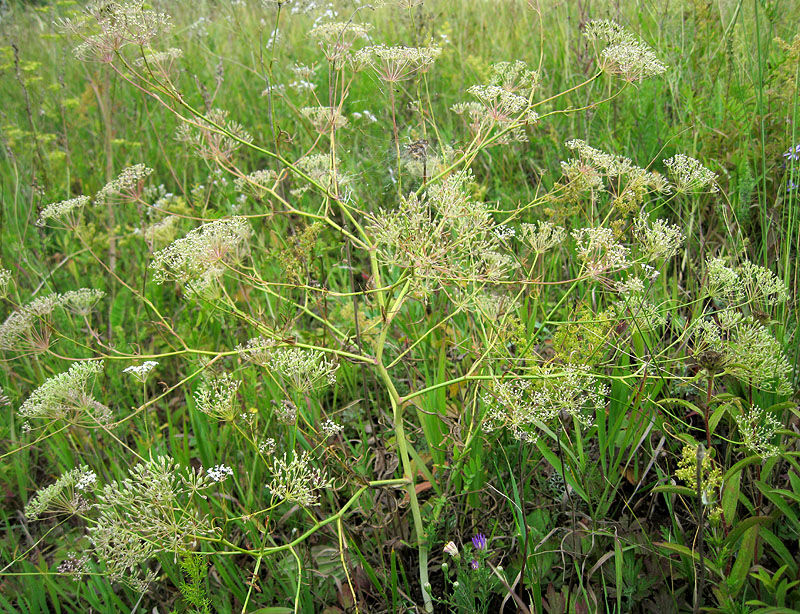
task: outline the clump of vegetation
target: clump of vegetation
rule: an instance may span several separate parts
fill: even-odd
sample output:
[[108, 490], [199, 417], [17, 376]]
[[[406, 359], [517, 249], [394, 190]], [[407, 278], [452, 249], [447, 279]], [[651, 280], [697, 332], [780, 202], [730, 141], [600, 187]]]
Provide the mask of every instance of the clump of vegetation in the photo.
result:
[[800, 610], [798, 413], [797, 267], [800, 240], [797, 34], [782, 16], [800, 8], [794, 0], [725, 6], [687, 0], [681, 11], [653, 14], [626, 0], [607, 10], [581, 3], [391, 0], [236, 0], [207, 4], [179, 2], [0, 3], [2, 223], [0, 227], [0, 437], [3, 441], [2, 609], [9, 611], [336, 612], [768, 612]]

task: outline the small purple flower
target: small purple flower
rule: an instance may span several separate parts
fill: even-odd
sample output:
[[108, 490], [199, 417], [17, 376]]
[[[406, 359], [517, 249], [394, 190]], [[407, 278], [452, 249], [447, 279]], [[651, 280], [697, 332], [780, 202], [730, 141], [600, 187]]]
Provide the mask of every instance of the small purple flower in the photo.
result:
[[790, 181], [787, 186], [786, 191], [789, 192], [798, 188], [798, 184], [792, 181]]
[[794, 147], [790, 147], [788, 151], [782, 155], [788, 160], [796, 160], [794, 161], [800, 160], [800, 143]]
[[482, 551], [487, 549], [487, 540], [485, 535], [481, 533], [478, 533], [471, 539], [474, 549]]
[[480, 569], [479, 568], [480, 565], [478, 560], [474, 559], [472, 559], [470, 563], [471, 568], [474, 570]]

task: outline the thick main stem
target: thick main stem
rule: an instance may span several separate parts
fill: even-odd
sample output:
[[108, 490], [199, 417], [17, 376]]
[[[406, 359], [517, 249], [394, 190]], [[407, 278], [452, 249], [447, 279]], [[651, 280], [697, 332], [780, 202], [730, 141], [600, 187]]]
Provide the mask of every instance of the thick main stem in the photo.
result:
[[415, 487], [415, 476], [411, 466], [403, 424], [402, 400], [394, 385], [388, 372], [383, 364], [377, 364], [378, 371], [389, 393], [392, 406], [395, 436], [405, 479], [408, 480], [407, 487], [414, 525], [417, 538], [419, 557], [419, 574], [422, 594], [426, 611], [433, 612], [433, 606], [430, 594], [428, 590], [429, 581], [428, 576], [428, 548]]

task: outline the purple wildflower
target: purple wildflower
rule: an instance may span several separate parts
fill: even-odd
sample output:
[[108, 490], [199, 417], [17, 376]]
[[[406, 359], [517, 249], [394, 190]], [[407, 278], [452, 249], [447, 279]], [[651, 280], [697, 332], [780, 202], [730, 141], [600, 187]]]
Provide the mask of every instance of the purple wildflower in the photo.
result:
[[788, 160], [796, 160], [794, 161], [800, 160], [800, 143], [792, 148], [791, 146], [788, 151], [782, 155]]
[[471, 568], [474, 570], [480, 569], [479, 568], [479, 561], [475, 559], [472, 559], [470, 563]]
[[479, 533], [472, 537], [472, 542], [474, 549], [482, 551], [487, 549], [487, 540], [485, 534]]
[[787, 186], [786, 191], [789, 192], [798, 188], [798, 184], [792, 181], [790, 181]]

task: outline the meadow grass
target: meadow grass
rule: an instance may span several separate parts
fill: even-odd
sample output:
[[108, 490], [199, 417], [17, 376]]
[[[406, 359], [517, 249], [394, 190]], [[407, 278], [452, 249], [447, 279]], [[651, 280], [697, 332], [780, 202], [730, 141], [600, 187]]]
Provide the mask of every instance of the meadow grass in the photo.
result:
[[208, 1], [127, 3], [0, 3], [0, 216], [0, 388], [4, 535], [0, 539], [0, 607], [7, 612], [149, 611], [168, 612], [800, 612], [800, 489], [796, 295], [800, 244], [800, 136], [796, 134], [800, 65], [797, 0], [573, 1], [564, 0]]

